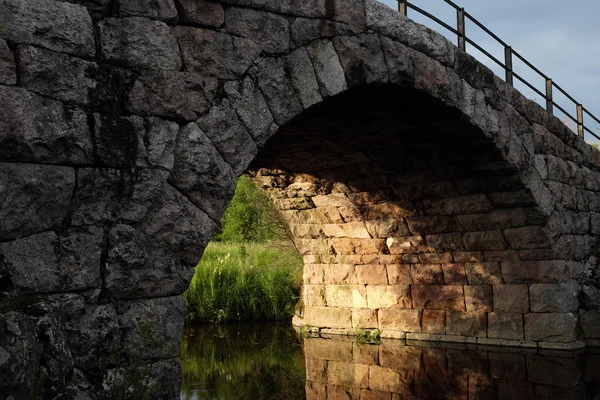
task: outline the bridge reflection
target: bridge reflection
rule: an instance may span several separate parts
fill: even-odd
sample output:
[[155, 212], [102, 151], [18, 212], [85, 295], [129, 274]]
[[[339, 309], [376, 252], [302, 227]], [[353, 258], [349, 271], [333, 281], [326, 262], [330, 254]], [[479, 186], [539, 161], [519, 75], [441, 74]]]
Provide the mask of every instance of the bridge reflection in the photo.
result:
[[398, 340], [385, 340], [379, 345], [360, 344], [352, 339], [334, 336], [303, 339], [303, 347], [306, 359], [306, 396], [307, 400], [329, 399], [391, 400], [414, 399], [600, 399], [600, 352], [580, 351], [574, 352], [515, 349], [461, 345], [434, 345], [424, 342], [411, 342], [407, 344]]

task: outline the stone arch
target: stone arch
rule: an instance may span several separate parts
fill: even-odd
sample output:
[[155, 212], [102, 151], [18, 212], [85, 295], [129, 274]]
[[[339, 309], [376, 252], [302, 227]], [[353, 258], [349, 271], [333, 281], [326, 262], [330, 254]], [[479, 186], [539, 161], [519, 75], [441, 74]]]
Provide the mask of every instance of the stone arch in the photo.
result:
[[[41, 369], [58, 393], [95, 392], [98, 379], [97, 358], [119, 349], [150, 364], [152, 374], [177, 381], [177, 350], [185, 315], [182, 297], [195, 265], [233, 193], [236, 178], [248, 168], [288, 216], [306, 261], [304, 323], [346, 334], [348, 329], [381, 327], [391, 337], [570, 348], [579, 339], [595, 340], [600, 304], [577, 302], [581, 286], [595, 289], [593, 247], [598, 227], [600, 155], [557, 120], [492, 74], [490, 70], [434, 32], [416, 24], [374, 0], [348, 0], [296, 2], [226, 0], [205, 4], [202, 13], [180, 0], [127, 4], [120, 0], [100, 2], [106, 7], [95, 8], [82, 1], [6, 0], [0, 6], [0, 181], [4, 189], [0, 212], [0, 355], [3, 393], [21, 396], [32, 387]], [[326, 160], [327, 151], [302, 158], [302, 141], [316, 131], [322, 116], [336, 117], [337, 128], [352, 128], [338, 108], [345, 103], [369, 124], [353, 135], [364, 140], [380, 110], [384, 110], [378, 147], [387, 157], [372, 167], [372, 178], [400, 170], [389, 150], [408, 138], [389, 127], [399, 116], [425, 121], [426, 110], [435, 110], [434, 121], [465, 143], [439, 148], [441, 128], [430, 129], [433, 139], [422, 140], [436, 151], [428, 154], [413, 134], [403, 183], [343, 177], [335, 168], [316, 174], [305, 161], [365, 161], [360, 142], [333, 144], [343, 150]], [[441, 182], [422, 172], [429, 164], [444, 168]], [[415, 114], [422, 105], [420, 117], [389, 107], [400, 98]], [[167, 344], [155, 349], [144, 345], [147, 334]], [[370, 307], [368, 289], [372, 285], [380, 307]], [[451, 175], [470, 161], [478, 167], [460, 169], [477, 175]], [[340, 272], [341, 277], [326, 281], [325, 268]], [[273, 151], [293, 154], [289, 160], [273, 156]], [[350, 297], [338, 287], [351, 282]], [[424, 154], [437, 156], [422, 165]]]

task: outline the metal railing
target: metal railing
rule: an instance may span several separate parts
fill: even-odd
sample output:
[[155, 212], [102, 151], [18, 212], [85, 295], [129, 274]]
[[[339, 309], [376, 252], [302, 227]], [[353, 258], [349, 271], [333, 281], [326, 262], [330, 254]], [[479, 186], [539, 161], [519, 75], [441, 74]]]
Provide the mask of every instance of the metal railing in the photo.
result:
[[[577, 134], [584, 139], [585, 131], [600, 141], [600, 137], [583, 124], [585, 115], [600, 125], [600, 120], [556, 83], [532, 64], [520, 54], [462, 8], [450, 0], [442, 0], [456, 10], [457, 23], [455, 28], [428, 12], [407, 0], [398, 0], [398, 9], [403, 15], [407, 16], [409, 8], [432, 20], [457, 36], [457, 45], [461, 50], [466, 51], [466, 44], [471, 45], [498, 65], [505, 70], [505, 81], [513, 87], [514, 77], [544, 99], [546, 103], [546, 109], [550, 114], [554, 114], [554, 107], [559, 110], [577, 126]], [[472, 22], [486, 33], [498, 43], [504, 47], [504, 62], [501, 61], [466, 35], [466, 20]], [[545, 80], [545, 94], [513, 70], [513, 57], [515, 57], [535, 72]], [[556, 89], [575, 105], [575, 115], [570, 113], [553, 100], [553, 90]]]

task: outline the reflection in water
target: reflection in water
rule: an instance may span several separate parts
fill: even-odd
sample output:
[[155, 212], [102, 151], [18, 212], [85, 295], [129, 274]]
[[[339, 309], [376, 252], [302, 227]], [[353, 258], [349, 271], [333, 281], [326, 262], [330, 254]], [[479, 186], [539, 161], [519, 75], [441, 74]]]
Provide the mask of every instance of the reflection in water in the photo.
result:
[[262, 324], [233, 326], [219, 328], [204, 326], [189, 330], [183, 348], [184, 387], [181, 399], [349, 399], [372, 400], [429, 399], [591, 399], [600, 400], [600, 349], [574, 352], [544, 351], [450, 344], [444, 345], [412, 341], [408, 346], [403, 341], [384, 339], [380, 345], [359, 344], [351, 338], [337, 336], [301, 339], [302, 348], [293, 330], [287, 326]]

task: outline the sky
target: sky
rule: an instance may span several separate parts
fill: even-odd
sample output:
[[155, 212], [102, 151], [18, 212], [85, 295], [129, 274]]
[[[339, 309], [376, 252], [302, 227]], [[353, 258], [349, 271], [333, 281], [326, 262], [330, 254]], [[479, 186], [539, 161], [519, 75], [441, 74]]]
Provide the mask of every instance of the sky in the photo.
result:
[[[452, 0], [479, 21], [560, 86], [600, 120], [600, 19], [600, 0]], [[451, 26], [456, 27], [456, 11], [443, 0], [410, 0], [410, 2], [438, 17]], [[466, 22], [466, 35], [501, 61], [504, 61], [504, 50], [502, 46], [471, 22]], [[513, 70], [526, 79], [541, 91], [545, 93], [545, 80], [519, 61], [513, 60]], [[439, 25], [414, 11], [409, 9], [408, 17], [443, 34], [456, 44], [456, 36]], [[505, 72], [491, 60], [467, 44], [467, 50], [503, 78]], [[554, 101], [575, 115], [576, 106], [554, 89]], [[545, 106], [546, 101], [515, 79], [515, 85], [526, 97], [535, 99], [541, 105]], [[600, 132], [600, 125], [595, 123], [588, 117], [584, 117], [585, 125], [595, 132]], [[397, 9], [397, 0], [379, 0], [389, 6]], [[563, 119], [567, 119], [556, 109], [554, 114]], [[586, 140], [591, 141], [596, 139], [586, 135]]]

